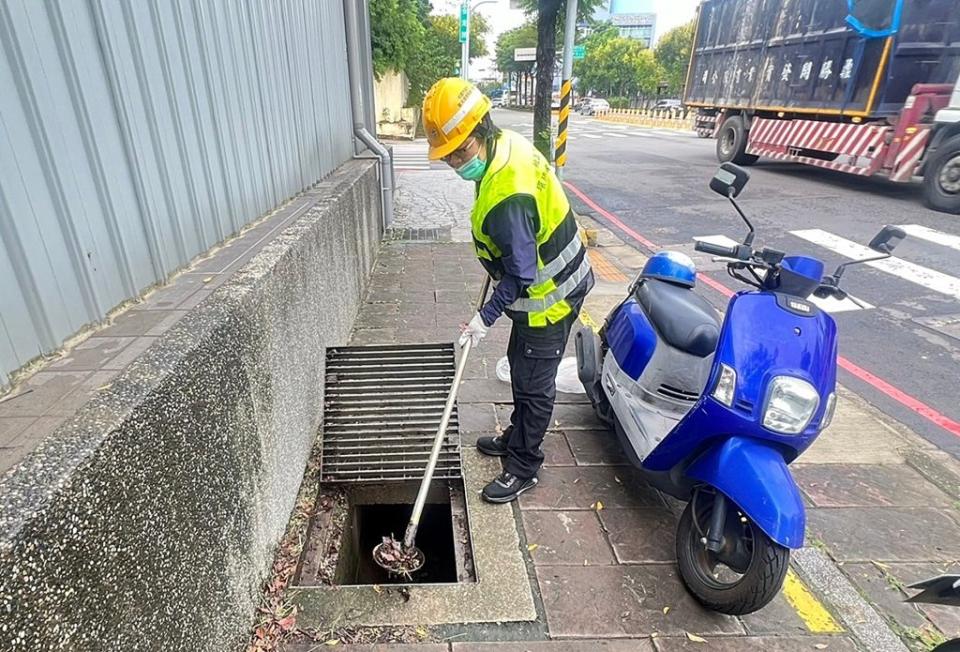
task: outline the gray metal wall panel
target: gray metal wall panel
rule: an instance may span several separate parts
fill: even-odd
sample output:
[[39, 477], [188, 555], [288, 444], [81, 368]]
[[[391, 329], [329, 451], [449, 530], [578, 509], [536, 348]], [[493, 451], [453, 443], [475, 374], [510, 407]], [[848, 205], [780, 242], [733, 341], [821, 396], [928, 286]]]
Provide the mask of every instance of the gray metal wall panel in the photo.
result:
[[342, 4], [325, 0], [146, 0], [137, 3], [126, 0], [0, 0], [0, 386], [9, 382], [9, 374], [39, 354], [52, 351], [71, 334], [102, 319], [109, 310], [158, 281], [260, 215], [324, 177], [354, 153]]

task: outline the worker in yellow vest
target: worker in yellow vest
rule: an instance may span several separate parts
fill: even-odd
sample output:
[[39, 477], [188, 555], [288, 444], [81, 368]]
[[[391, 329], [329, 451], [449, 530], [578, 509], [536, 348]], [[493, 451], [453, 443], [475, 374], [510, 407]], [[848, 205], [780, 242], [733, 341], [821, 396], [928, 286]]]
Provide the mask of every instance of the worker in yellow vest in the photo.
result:
[[494, 503], [507, 503], [536, 485], [543, 460], [542, 443], [552, 415], [556, 392], [556, 373], [574, 323], [587, 293], [593, 288], [594, 279], [570, 204], [548, 161], [521, 135], [495, 127], [490, 115], [491, 101], [469, 82], [456, 78], [439, 79], [424, 98], [422, 120], [429, 144], [429, 159], [445, 161], [460, 177], [476, 185], [476, 197], [471, 216], [473, 243], [479, 261], [497, 283], [491, 298], [469, 322], [461, 325], [460, 346], [469, 339], [477, 345], [504, 312], [513, 322], [507, 353], [510, 365], [514, 409], [509, 427], [499, 436], [480, 437], [476, 446], [482, 453], [505, 458], [504, 471], [483, 489], [483, 498]]

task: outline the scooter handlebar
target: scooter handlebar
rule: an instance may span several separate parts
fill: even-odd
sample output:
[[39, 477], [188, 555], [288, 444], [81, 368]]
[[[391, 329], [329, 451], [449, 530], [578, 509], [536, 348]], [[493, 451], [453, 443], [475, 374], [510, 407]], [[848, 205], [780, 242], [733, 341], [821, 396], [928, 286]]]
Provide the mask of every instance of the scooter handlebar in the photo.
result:
[[695, 250], [717, 256], [729, 258], [738, 258], [737, 247], [727, 247], [713, 243], [697, 240], [695, 243]]

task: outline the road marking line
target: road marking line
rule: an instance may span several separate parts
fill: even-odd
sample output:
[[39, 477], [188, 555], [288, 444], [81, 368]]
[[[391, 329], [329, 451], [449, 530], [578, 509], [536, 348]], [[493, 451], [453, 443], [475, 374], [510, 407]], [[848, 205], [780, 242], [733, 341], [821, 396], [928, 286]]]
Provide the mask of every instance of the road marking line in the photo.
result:
[[596, 139], [600, 139], [602, 137], [601, 136], [589, 133], [588, 133], [581, 134], [586, 138]]
[[[864, 264], [924, 287], [960, 300], [960, 279], [910, 262], [896, 257], [891, 257], [886, 259], [870, 262]], [[867, 247], [820, 229], [790, 231], [791, 234], [849, 258], [856, 260], [869, 258], [878, 254]]]
[[955, 250], [960, 251], [960, 236], [946, 233], [920, 225], [912, 224], [899, 225], [909, 236], [914, 237], [945, 246]]
[[[960, 438], [960, 423], [952, 419], [857, 365], [843, 356], [838, 356], [837, 361], [839, 366], [856, 377], [923, 418]], [[650, 251], [654, 252], [658, 250], [658, 246], [627, 226], [614, 215], [597, 204], [588, 196], [568, 181], [564, 181], [563, 185], [572, 192], [587, 205]], [[698, 279], [727, 298], [734, 296], [734, 291], [704, 274], [698, 272]]]
[[720, 234], [716, 235], [694, 236], [693, 241], [701, 241], [725, 247], [734, 247], [741, 244], [730, 237]]
[[844, 631], [840, 624], [835, 620], [829, 612], [795, 573], [789, 568], [784, 582], [782, 592], [785, 598], [806, 625], [809, 631], [816, 633], [836, 633]]

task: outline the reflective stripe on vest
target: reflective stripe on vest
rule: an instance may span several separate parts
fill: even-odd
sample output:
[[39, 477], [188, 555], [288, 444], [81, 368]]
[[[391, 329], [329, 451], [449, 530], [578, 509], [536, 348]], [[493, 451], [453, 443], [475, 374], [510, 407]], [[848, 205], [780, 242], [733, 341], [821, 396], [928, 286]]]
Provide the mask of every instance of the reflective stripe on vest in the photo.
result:
[[584, 256], [581, 263], [573, 274], [553, 291], [541, 298], [520, 298], [507, 307], [511, 310], [517, 312], [543, 312], [563, 300], [572, 293], [587, 276], [591, 269], [588, 258]]
[[560, 272], [575, 259], [577, 255], [583, 247], [578, 233], [570, 242], [558, 255], [555, 259], [537, 271], [533, 285], [538, 285], [551, 279]]

